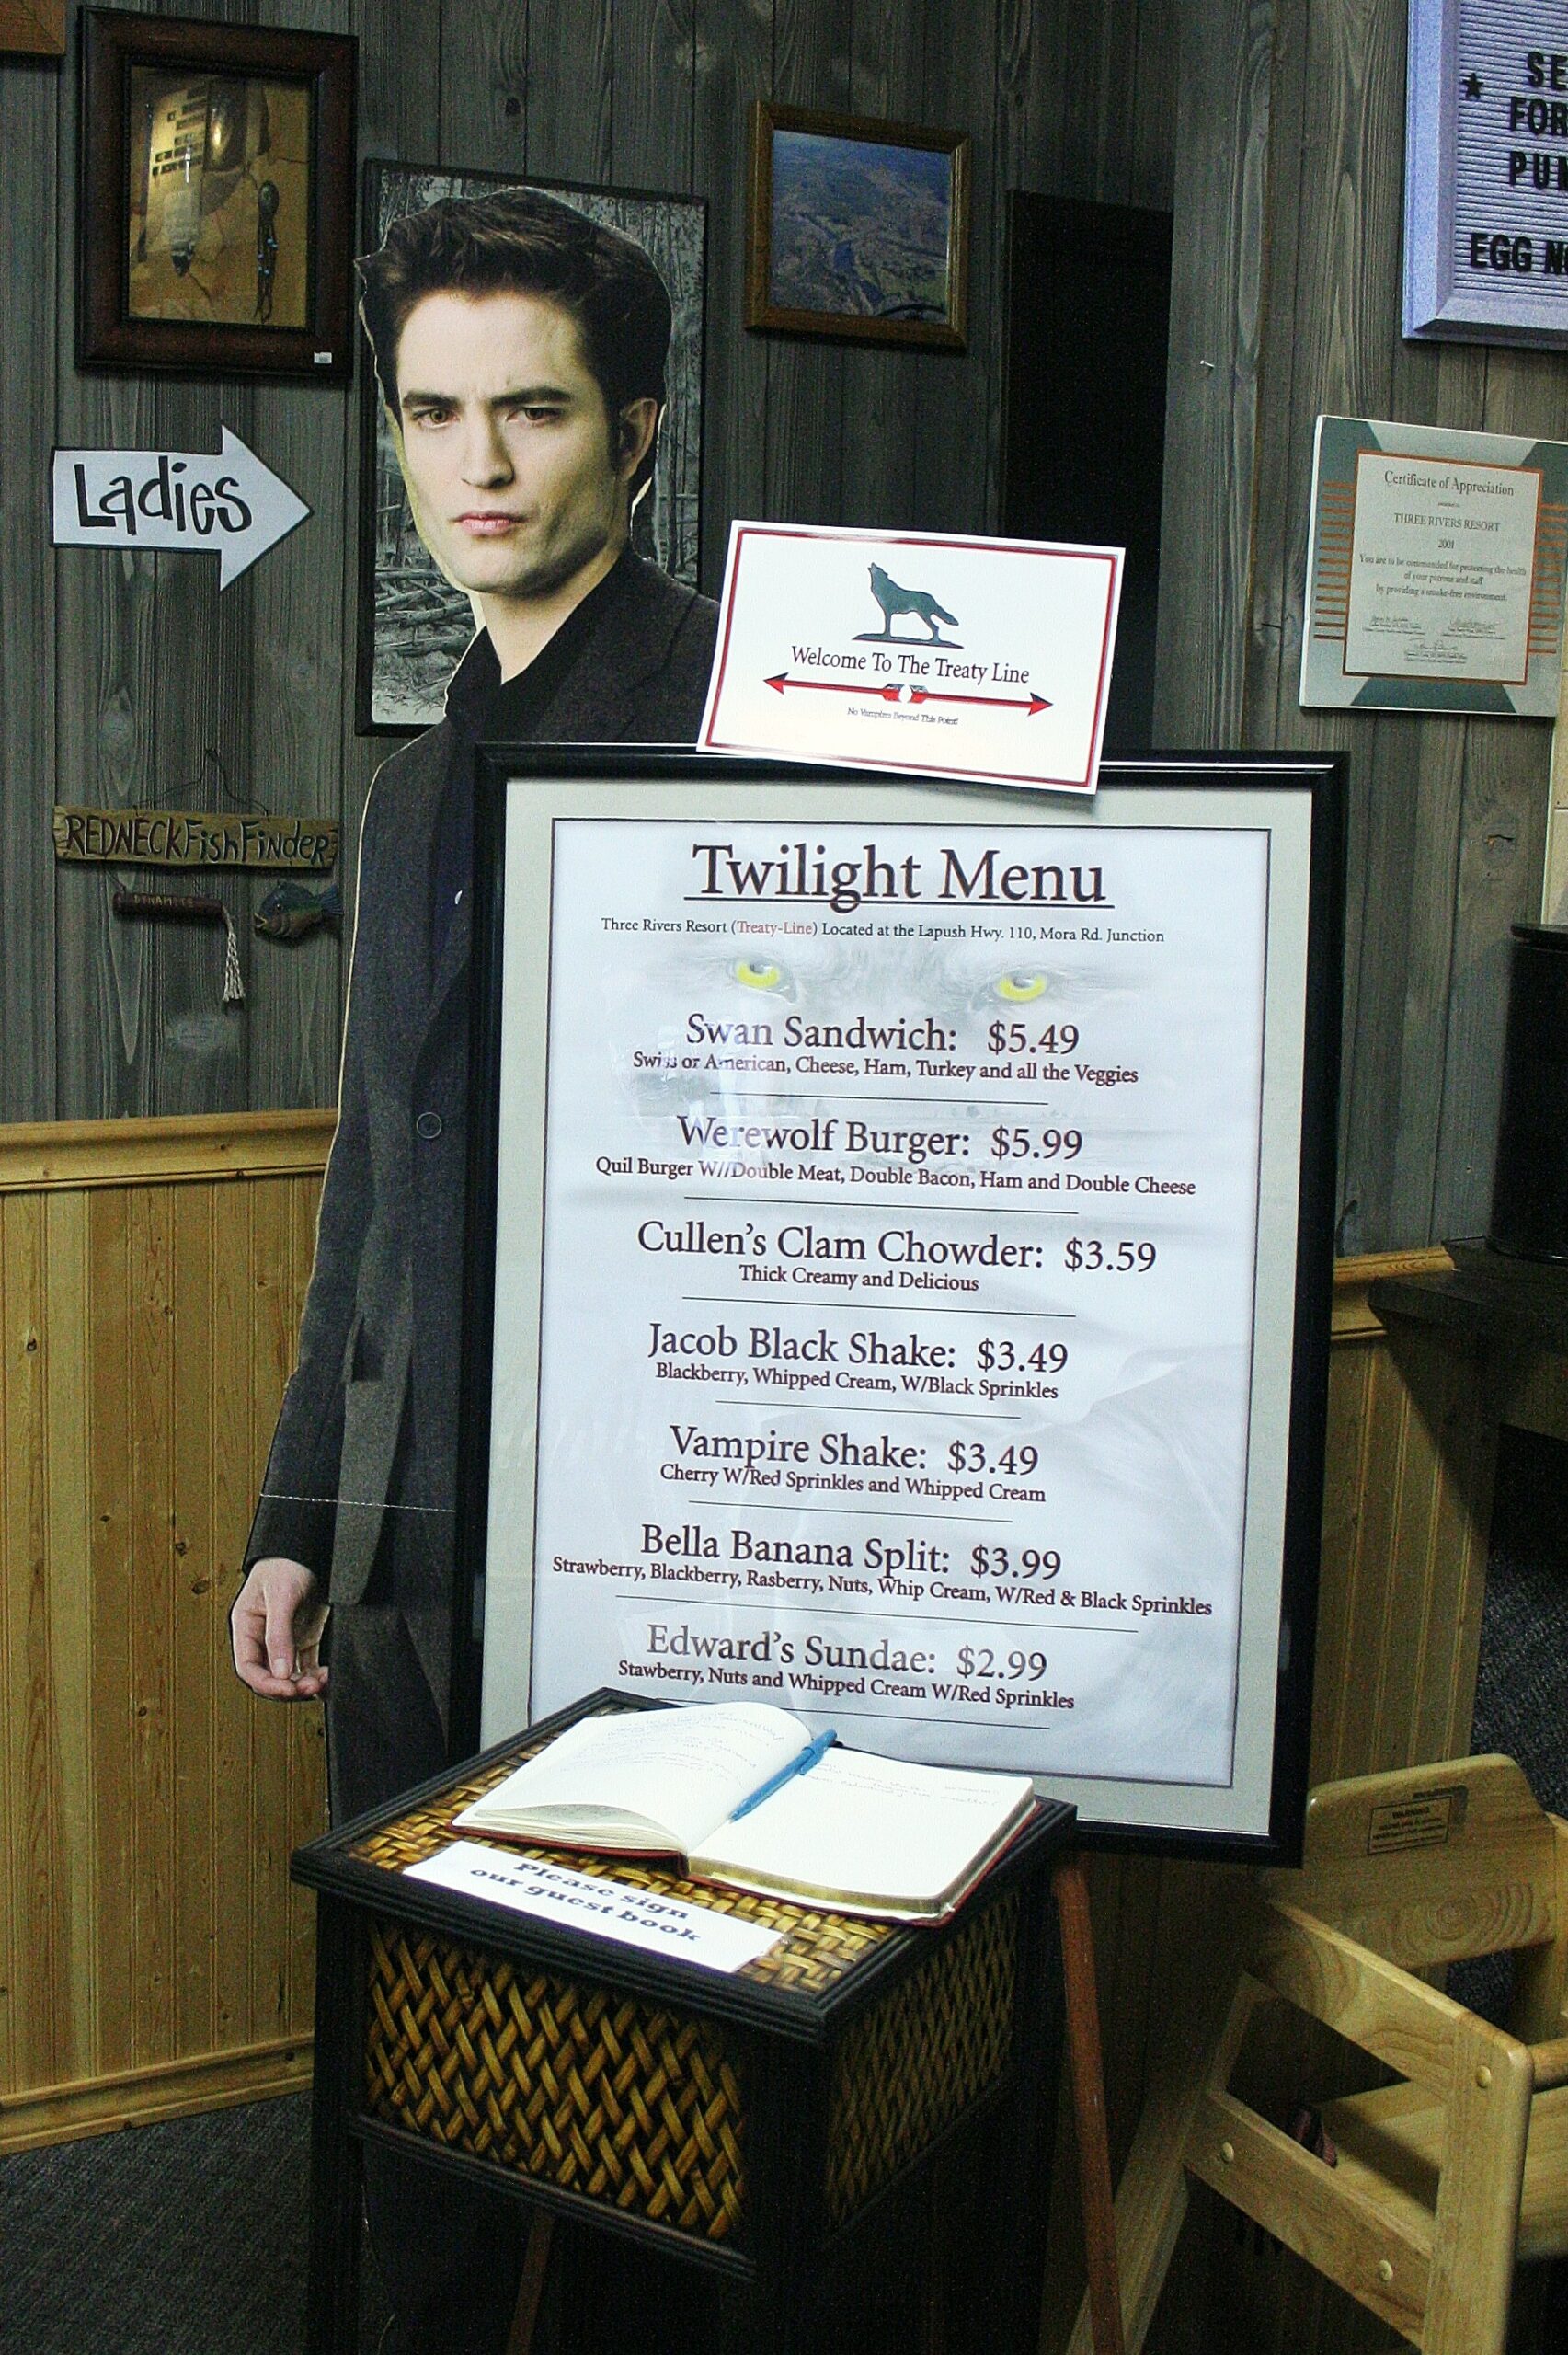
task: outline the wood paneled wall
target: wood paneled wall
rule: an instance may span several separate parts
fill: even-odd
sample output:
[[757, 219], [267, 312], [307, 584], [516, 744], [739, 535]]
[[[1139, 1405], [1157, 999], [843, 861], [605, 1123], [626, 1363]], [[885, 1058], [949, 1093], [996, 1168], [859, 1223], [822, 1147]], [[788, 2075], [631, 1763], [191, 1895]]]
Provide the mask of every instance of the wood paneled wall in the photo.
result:
[[[994, 514], [1001, 399], [1001, 238], [1009, 186], [1176, 206], [1160, 733], [1172, 745], [1348, 747], [1354, 759], [1341, 1247], [1392, 1248], [1485, 1223], [1509, 922], [1539, 905], [1550, 732], [1543, 723], [1300, 712], [1297, 700], [1312, 421], [1325, 409], [1542, 434], [1568, 433], [1568, 374], [1551, 354], [1404, 343], [1399, 330], [1405, 0], [180, 0], [203, 15], [358, 32], [362, 152], [702, 193], [711, 207], [704, 556], [711, 586], [734, 513], [985, 529]], [[333, 1088], [341, 980], [339, 943], [246, 944], [247, 1008], [221, 1010], [214, 935], [115, 922], [105, 874], [55, 869], [45, 823], [51, 800], [147, 801], [191, 781], [211, 745], [241, 793], [356, 821], [381, 745], [351, 732], [358, 404], [350, 392], [80, 373], [73, 363], [76, 109], [72, 69], [25, 58], [0, 63], [0, 139], [15, 196], [1, 213], [0, 478], [1, 850], [9, 946], [0, 982], [0, 1120], [326, 1104]], [[740, 324], [746, 105], [760, 94], [961, 124], [976, 136], [974, 347], [967, 356], [883, 353], [749, 336]], [[226, 420], [311, 501], [312, 521], [222, 597], [203, 558], [48, 548], [47, 455], [55, 443], [214, 444]], [[264, 883], [225, 881], [243, 929]]]
[[[1339, 1243], [1345, 1251], [1393, 1248], [1483, 1226], [1488, 1206], [1509, 922], [1539, 907], [1551, 730], [1542, 723], [1300, 712], [1297, 701], [1312, 421], [1324, 409], [1551, 435], [1568, 432], [1568, 373], [1550, 354], [1403, 343], [1399, 329], [1405, 0], [179, 0], [198, 14], [358, 33], [362, 153], [702, 193], [711, 208], [704, 565], [711, 587], [734, 513], [983, 529], [994, 519], [1000, 423], [1003, 196], [1012, 186], [1176, 207], [1159, 733], [1167, 744], [1349, 749], [1353, 801]], [[353, 392], [81, 374], [74, 366], [74, 72], [45, 60], [0, 63], [0, 144], [16, 196], [0, 213], [0, 396], [1, 858], [9, 930], [0, 984], [0, 1120], [326, 1105], [334, 1088], [343, 951], [326, 935], [282, 948], [247, 936], [261, 881], [223, 880], [246, 940], [247, 1006], [222, 1010], [214, 934], [115, 921], [106, 873], [55, 869], [46, 827], [50, 801], [148, 801], [190, 782], [211, 745], [240, 793], [341, 818], [349, 844], [382, 744], [351, 732], [358, 413]], [[974, 347], [967, 356], [888, 353], [750, 336], [740, 324], [746, 105], [767, 92], [784, 99], [961, 124], [976, 137]], [[310, 500], [311, 522], [222, 597], [203, 558], [49, 549], [43, 485], [55, 443], [215, 445], [221, 421], [239, 431]]]
[[[1002, 193], [1014, 184], [1154, 205], [1170, 201], [1175, 24], [1171, 0], [174, 0], [160, 12], [357, 34], [361, 155], [700, 194], [709, 205], [704, 572], [714, 588], [734, 514], [986, 529], [994, 511], [1000, 430]], [[237, 792], [280, 809], [340, 817], [351, 846], [371, 774], [388, 745], [352, 733], [359, 390], [80, 373], [73, 359], [77, 121], [74, 64], [0, 62], [0, 139], [8, 192], [0, 213], [0, 856], [8, 936], [0, 973], [0, 1122], [327, 1105], [335, 1093], [343, 950], [325, 933], [290, 946], [254, 939], [249, 914], [272, 879], [219, 879], [244, 936], [246, 1006], [220, 1007], [221, 941], [213, 931], [114, 920], [108, 871], [54, 867], [49, 805], [149, 803], [194, 780], [210, 745]], [[975, 138], [973, 346], [966, 356], [891, 353], [750, 336], [741, 326], [747, 109], [769, 93], [784, 100], [962, 126]], [[216, 447], [221, 422], [231, 425], [310, 502], [311, 520], [221, 597], [210, 557], [50, 549], [45, 489], [53, 445]]]
[[313, 2012], [312, 1908], [288, 1883], [288, 1854], [324, 1824], [320, 1711], [256, 1704], [228, 1666], [226, 1618], [284, 1376], [292, 1364], [330, 1117], [312, 1114], [11, 1131], [0, 1137], [0, 2148], [301, 2082]]
[[1484, 1231], [1489, 1212], [1511, 921], [1539, 916], [1551, 734], [1546, 722], [1301, 711], [1298, 702], [1313, 430], [1319, 413], [1353, 414], [1551, 438], [1568, 436], [1568, 372], [1554, 353], [1403, 341], [1400, 326], [1406, 0], [1182, 0], [1183, 32], [1158, 729], [1162, 742], [1347, 750], [1352, 757], [1349, 893], [1340, 1186], [1342, 1252], [1376, 1251]]

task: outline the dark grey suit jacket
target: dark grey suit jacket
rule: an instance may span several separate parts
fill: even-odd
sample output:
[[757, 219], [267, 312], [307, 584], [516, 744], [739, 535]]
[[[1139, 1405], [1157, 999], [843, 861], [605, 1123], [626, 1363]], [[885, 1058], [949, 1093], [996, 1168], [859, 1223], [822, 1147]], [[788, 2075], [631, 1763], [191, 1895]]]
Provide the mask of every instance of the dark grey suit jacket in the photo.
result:
[[[456, 736], [446, 720], [387, 760], [372, 785], [361, 837], [356, 924], [336, 1132], [319, 1209], [315, 1258], [302, 1323], [297, 1370], [288, 1383], [246, 1558], [280, 1555], [303, 1562], [338, 1604], [363, 1597], [389, 1502], [410, 1509], [405, 1528], [419, 1532], [422, 1602], [438, 1613], [450, 1596], [455, 1493], [464, 1172], [469, 909], [465, 894], [432, 974], [430, 922], [433, 833]], [[716, 607], [635, 557], [623, 568], [590, 634], [530, 733], [536, 742], [692, 742], [699, 724], [716, 628]]]

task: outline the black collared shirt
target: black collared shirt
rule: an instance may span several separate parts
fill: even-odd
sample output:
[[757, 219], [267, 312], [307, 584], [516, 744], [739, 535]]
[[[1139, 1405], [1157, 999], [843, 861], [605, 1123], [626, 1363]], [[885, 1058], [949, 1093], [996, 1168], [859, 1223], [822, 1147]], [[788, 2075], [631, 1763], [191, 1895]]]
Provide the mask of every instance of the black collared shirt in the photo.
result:
[[629, 551], [624, 549], [611, 570], [570, 613], [530, 664], [504, 682], [488, 632], [481, 631], [467, 649], [448, 687], [445, 713], [454, 733], [435, 832], [431, 875], [431, 971], [439, 968], [455, 910], [471, 886], [474, 839], [473, 755], [478, 742], [526, 740], [559, 688], [631, 563]]

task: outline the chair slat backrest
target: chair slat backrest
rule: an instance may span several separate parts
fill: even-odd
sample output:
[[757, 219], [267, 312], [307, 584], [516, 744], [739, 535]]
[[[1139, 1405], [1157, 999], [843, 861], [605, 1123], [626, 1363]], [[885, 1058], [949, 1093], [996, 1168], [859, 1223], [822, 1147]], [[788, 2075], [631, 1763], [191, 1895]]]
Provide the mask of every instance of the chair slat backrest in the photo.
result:
[[1302, 1868], [1264, 1875], [1268, 1890], [1309, 1910], [1389, 1959], [1413, 1970], [1469, 1957], [1549, 1945], [1562, 1928], [1554, 1830], [1516, 1762], [1502, 1755], [1482, 1755], [1322, 1785], [1310, 1795]]

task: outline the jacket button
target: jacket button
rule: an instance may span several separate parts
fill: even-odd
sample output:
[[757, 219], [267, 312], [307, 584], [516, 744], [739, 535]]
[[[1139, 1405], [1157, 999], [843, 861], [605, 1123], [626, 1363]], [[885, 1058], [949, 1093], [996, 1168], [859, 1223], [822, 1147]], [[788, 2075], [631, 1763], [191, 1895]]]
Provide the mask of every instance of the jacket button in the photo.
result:
[[440, 1115], [431, 1111], [425, 1111], [418, 1115], [415, 1123], [417, 1134], [424, 1141], [433, 1141], [442, 1134], [443, 1122]]

